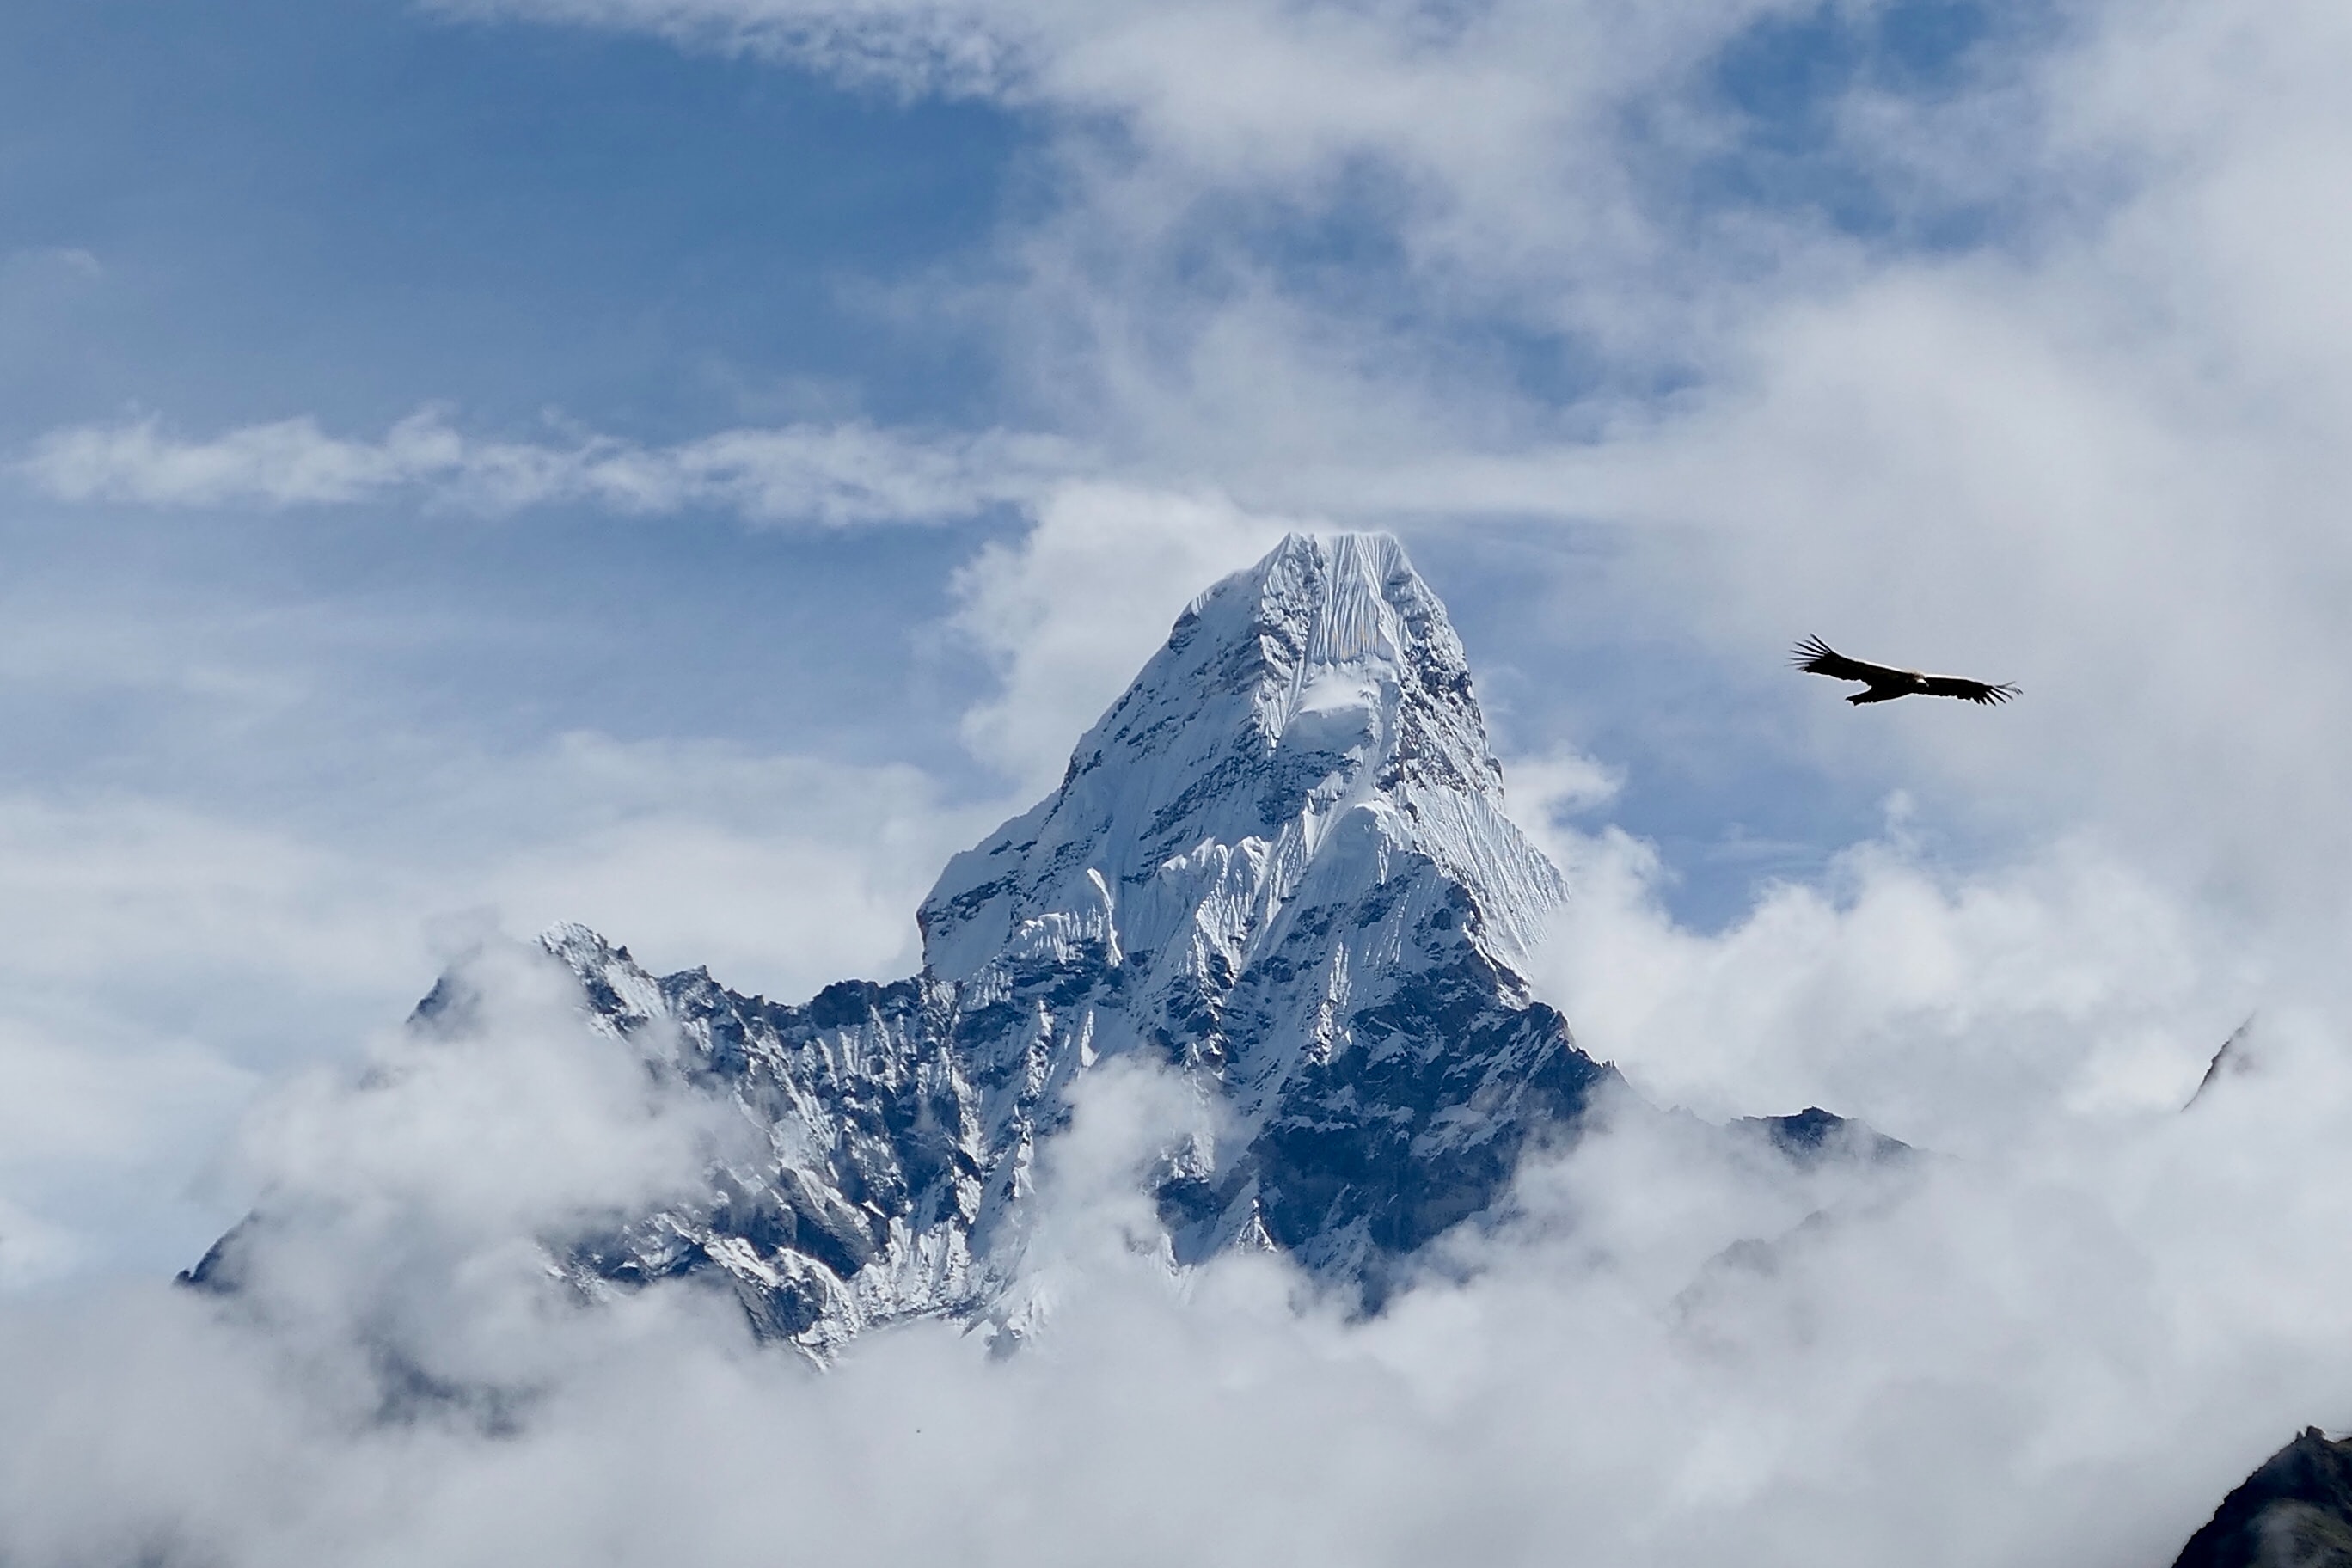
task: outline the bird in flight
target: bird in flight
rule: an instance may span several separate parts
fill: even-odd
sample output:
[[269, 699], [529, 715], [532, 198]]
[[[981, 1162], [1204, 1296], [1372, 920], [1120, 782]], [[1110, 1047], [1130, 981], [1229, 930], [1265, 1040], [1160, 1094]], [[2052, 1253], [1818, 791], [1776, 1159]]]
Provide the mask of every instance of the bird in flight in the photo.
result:
[[1950, 697], [1987, 705], [2003, 703], [2020, 693], [2012, 683], [1991, 684], [1956, 676], [1935, 675], [1879, 665], [1841, 655], [1815, 636], [1797, 645], [1791, 658], [1797, 668], [1841, 679], [1866, 682], [1866, 689], [1846, 697], [1847, 702], [1856, 705], [1891, 700], [1912, 694]]

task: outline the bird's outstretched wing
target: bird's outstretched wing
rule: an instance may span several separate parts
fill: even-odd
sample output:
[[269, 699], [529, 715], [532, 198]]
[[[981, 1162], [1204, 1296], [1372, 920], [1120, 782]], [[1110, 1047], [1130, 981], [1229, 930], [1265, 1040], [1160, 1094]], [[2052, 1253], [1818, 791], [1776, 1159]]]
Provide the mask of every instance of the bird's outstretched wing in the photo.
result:
[[1842, 679], [1865, 681], [1874, 685], [1906, 682], [1916, 679], [1917, 673], [1875, 664], [1838, 654], [1815, 635], [1798, 644], [1790, 658], [1797, 668]]
[[1955, 698], [1987, 705], [2004, 703], [2019, 694], [2020, 689], [2010, 683], [1992, 684], [1958, 677], [1931, 675], [1926, 678], [1925, 694]]

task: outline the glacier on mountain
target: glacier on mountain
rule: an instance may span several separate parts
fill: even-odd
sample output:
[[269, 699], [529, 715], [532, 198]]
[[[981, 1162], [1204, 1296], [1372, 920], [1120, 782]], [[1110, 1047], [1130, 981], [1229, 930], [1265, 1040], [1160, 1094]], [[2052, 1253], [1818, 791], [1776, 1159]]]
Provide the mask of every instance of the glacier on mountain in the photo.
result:
[[[1163, 1162], [1154, 1193], [1170, 1262], [1181, 1267], [1234, 1246], [1279, 1248], [1326, 1285], [1376, 1308], [1424, 1245], [1460, 1221], [1493, 1210], [1527, 1150], [1571, 1136], [1619, 1077], [1579, 1050], [1561, 1015], [1530, 995], [1525, 962], [1568, 892], [1558, 871], [1510, 821], [1463, 647], [1440, 604], [1391, 537], [1291, 535], [1262, 562], [1212, 586], [1179, 616], [1164, 646], [1076, 748], [1056, 790], [949, 864], [918, 913], [924, 967], [897, 983], [840, 982], [797, 1006], [730, 992], [701, 969], [656, 977], [593, 931], [563, 925], [541, 940], [577, 979], [593, 1025], [637, 1046], [659, 1071], [731, 1102], [757, 1132], [752, 1147], [713, 1163], [700, 1194], [587, 1236], [545, 1238], [562, 1271], [591, 1296], [688, 1275], [727, 1283], [761, 1332], [823, 1356], [864, 1328], [916, 1315], [982, 1315], [1019, 1278], [1039, 1147], [1069, 1120], [1072, 1086], [1106, 1059], [1137, 1055], [1173, 1071], [1218, 1113]], [[453, 973], [417, 1008], [416, 1028], [463, 1030], [466, 980]], [[196, 1284], [234, 1283], [236, 1232], [189, 1275]]]

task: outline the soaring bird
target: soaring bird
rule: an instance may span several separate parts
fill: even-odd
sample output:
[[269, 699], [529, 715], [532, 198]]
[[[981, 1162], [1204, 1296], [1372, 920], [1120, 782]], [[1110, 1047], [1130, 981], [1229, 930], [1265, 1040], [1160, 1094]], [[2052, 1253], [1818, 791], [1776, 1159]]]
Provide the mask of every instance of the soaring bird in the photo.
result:
[[1856, 705], [1885, 701], [1914, 694], [1950, 697], [1987, 705], [2004, 703], [2020, 692], [2013, 684], [1991, 684], [1959, 677], [1930, 674], [1883, 666], [1840, 655], [1816, 636], [1798, 644], [1792, 655], [1792, 664], [1803, 670], [1842, 679], [1866, 682], [1866, 689], [1847, 697], [1846, 701]]

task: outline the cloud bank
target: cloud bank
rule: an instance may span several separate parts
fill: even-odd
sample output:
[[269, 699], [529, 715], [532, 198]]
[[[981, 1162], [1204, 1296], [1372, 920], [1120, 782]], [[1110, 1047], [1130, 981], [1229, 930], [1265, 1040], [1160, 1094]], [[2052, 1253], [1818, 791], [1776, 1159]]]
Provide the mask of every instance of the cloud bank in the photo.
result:
[[2312, 1410], [2352, 1402], [2344, 1268], [2326, 1238], [2352, 1219], [2341, 1128], [2352, 1083], [2331, 1034], [2290, 1017], [2266, 1029], [2263, 1065], [2182, 1112], [2036, 1118], [1993, 1157], [1936, 1157], [1895, 1175], [1836, 1167], [1794, 1175], [1675, 1123], [1635, 1118], [1523, 1174], [1511, 1222], [1454, 1245], [1443, 1268], [1370, 1323], [1332, 1316], [1271, 1258], [1231, 1258], [1175, 1281], [1156, 1254], [1133, 1171], [1188, 1113], [1147, 1074], [1105, 1071], [1044, 1165], [1050, 1330], [1007, 1361], [943, 1323], [870, 1335], [828, 1373], [751, 1345], [730, 1301], [678, 1286], [584, 1308], [520, 1244], [684, 1183], [730, 1131], [646, 1077], [635, 1048], [584, 1031], [546, 968], [494, 945], [469, 965], [470, 1028], [381, 1042], [360, 1075], [320, 1075], [283, 1089], [255, 1120], [241, 1153], [256, 1179], [310, 1195], [261, 1241], [241, 1297], [133, 1286], [67, 1310], [19, 1303], [0, 1352], [13, 1407], [0, 1432], [0, 1548], [17, 1563], [576, 1562], [961, 1559], [981, 1563], [1201, 1561], [1590, 1563], [2160, 1563], [2236, 1476]]
[[371, 1027], [400, 1017], [430, 984], [436, 965], [491, 929], [536, 930], [562, 918], [595, 921], [667, 969], [705, 963], [740, 986], [796, 1000], [837, 978], [908, 973], [917, 963], [912, 910], [947, 856], [1003, 815], [992, 802], [950, 802], [917, 770], [575, 732], [514, 755], [438, 750], [389, 778], [384, 837], [341, 837], [316, 822], [244, 823], [227, 809], [168, 808], [136, 796], [61, 803], [27, 791], [0, 796], [0, 872], [18, 892], [0, 910], [0, 1284], [15, 1289], [86, 1289], [106, 1276], [180, 1268], [254, 1196], [253, 1181], [220, 1163], [220, 1142], [259, 1090], [313, 1062], [348, 1062]]

